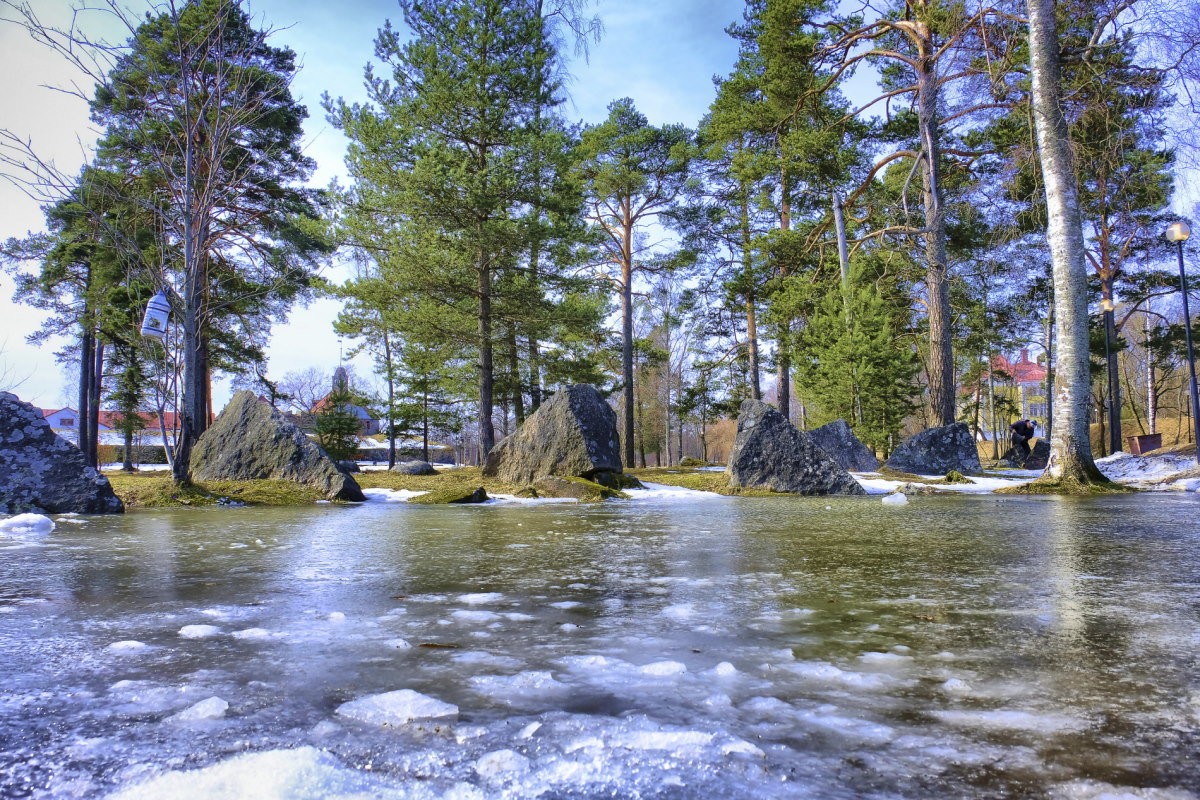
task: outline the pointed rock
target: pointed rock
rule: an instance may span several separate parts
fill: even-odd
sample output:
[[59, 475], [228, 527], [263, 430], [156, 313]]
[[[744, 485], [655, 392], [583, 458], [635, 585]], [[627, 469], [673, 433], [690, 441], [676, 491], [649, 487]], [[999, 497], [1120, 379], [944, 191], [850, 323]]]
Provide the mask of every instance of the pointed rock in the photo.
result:
[[291, 481], [318, 489], [326, 498], [358, 502], [366, 500], [361, 489], [351, 476], [339, 470], [334, 461], [314, 442], [268, 403], [259, 400], [251, 390], [237, 393], [196, 444], [191, 457], [192, 476], [196, 481], [270, 479]]
[[592, 385], [578, 384], [559, 391], [525, 420], [517, 431], [500, 442], [490, 453], [483, 470], [484, 476], [494, 476], [507, 483], [530, 484], [545, 476], [581, 477], [596, 481], [600, 473], [621, 473], [623, 469], [620, 455], [615, 412]]
[[56, 434], [38, 409], [9, 393], [0, 392], [0, 512], [12, 514], [27, 512], [64, 513], [121, 513], [125, 508], [107, 480], [95, 468], [88, 465], [81, 451], [72, 443]]
[[927, 475], [944, 475], [952, 470], [965, 474], [979, 474], [982, 470], [975, 441], [966, 423], [958, 422], [924, 431], [905, 440], [892, 454], [886, 463], [887, 468], [904, 472]]
[[727, 470], [731, 487], [762, 488], [778, 492], [808, 495], [826, 495], [835, 494], [862, 495], [866, 493], [859, 483], [834, 459], [814, 443], [808, 435], [798, 430], [774, 408], [760, 401], [746, 400], [741, 405], [738, 418], [738, 430]]
[[871, 450], [858, 439], [845, 421], [838, 419], [807, 433], [815, 444], [827, 453], [846, 470], [861, 472], [873, 472], [879, 468], [879, 461]]

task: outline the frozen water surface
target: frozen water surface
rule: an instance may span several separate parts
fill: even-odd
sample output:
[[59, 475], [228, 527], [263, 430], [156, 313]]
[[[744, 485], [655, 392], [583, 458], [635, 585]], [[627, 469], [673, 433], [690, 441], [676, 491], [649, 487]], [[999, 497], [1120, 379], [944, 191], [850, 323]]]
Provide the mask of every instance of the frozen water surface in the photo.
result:
[[694, 498], [656, 487], [632, 503], [433, 507], [376, 501], [352, 507], [146, 511], [66, 525], [4, 549], [0, 565], [0, 798], [63, 798], [547, 798], [1047, 798], [1184, 800], [1200, 794], [1200, 499], [1193, 494], [1070, 499], [934, 495], [889, 508], [876, 498]]

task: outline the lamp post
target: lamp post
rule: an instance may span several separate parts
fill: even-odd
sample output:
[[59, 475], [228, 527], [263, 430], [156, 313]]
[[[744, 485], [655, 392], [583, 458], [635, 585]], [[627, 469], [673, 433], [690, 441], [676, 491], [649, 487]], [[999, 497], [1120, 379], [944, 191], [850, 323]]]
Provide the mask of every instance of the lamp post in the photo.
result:
[[1183, 257], [1183, 244], [1191, 235], [1190, 225], [1183, 221], [1177, 221], [1170, 226], [1165, 233], [1167, 240], [1177, 244], [1178, 263], [1183, 304], [1185, 337], [1190, 378], [1191, 415], [1193, 423], [1197, 462], [1200, 463], [1200, 393], [1198, 393], [1188, 297], [1188, 292]]
[[1108, 454], [1122, 451], [1120, 388], [1116, 363], [1112, 356], [1115, 337], [1115, 304], [1112, 298], [1111, 286], [1106, 283], [1104, 289], [1105, 295], [1100, 303], [1104, 328], [1105, 360], [1107, 376], [1107, 385], [1108, 448]]

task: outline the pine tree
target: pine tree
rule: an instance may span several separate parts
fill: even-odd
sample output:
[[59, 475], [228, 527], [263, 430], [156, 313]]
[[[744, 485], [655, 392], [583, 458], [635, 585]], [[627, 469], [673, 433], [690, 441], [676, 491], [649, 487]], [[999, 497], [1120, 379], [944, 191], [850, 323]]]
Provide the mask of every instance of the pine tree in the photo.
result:
[[314, 432], [318, 442], [333, 461], [351, 460], [358, 450], [357, 438], [361, 429], [360, 420], [350, 408], [358, 399], [346, 385], [337, 384], [324, 400], [323, 405], [316, 415], [314, 422]]

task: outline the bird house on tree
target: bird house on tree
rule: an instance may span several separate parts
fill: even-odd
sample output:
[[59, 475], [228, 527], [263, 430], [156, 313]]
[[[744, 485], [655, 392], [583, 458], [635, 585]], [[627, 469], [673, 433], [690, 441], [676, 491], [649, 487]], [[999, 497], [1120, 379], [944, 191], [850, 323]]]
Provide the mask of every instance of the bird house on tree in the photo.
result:
[[141, 336], [162, 340], [167, 332], [167, 327], [170, 311], [170, 306], [164, 291], [160, 291], [149, 300], [140, 330]]

